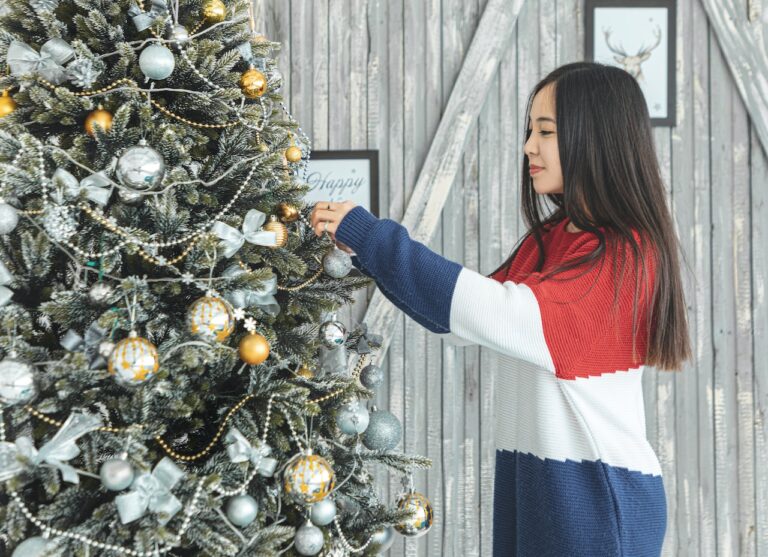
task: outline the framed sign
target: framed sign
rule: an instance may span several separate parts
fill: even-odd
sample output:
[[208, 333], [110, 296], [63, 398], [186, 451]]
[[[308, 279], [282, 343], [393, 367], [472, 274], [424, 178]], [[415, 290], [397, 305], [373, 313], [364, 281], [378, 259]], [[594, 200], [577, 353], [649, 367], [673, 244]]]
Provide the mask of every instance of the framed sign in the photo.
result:
[[585, 9], [585, 50], [587, 60], [620, 67], [635, 77], [646, 99], [652, 126], [676, 126], [675, 106], [676, 86], [676, 13], [675, 0], [586, 0]]
[[307, 166], [305, 179], [311, 188], [304, 197], [308, 205], [313, 205], [318, 201], [330, 201], [337, 202], [350, 200], [366, 209], [376, 216], [379, 217], [378, 196], [378, 151], [374, 150], [364, 151], [312, 151]]

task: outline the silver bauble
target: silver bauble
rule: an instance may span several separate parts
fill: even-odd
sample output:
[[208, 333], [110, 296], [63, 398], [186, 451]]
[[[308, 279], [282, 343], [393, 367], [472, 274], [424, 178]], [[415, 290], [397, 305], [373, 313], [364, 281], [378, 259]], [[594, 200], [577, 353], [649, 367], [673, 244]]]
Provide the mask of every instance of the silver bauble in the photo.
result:
[[320, 338], [324, 345], [329, 348], [333, 348], [344, 344], [347, 338], [348, 333], [344, 325], [338, 321], [325, 321], [320, 327], [319, 332]]
[[180, 44], [184, 44], [189, 40], [190, 36], [189, 31], [182, 25], [178, 24], [173, 26], [171, 33], [171, 39]]
[[4, 202], [0, 202], [0, 235], [8, 234], [14, 230], [18, 223], [19, 219], [17, 210], [12, 206]]
[[391, 413], [385, 410], [376, 410], [374, 406], [374, 410], [370, 414], [368, 427], [365, 432], [363, 438], [363, 443], [369, 450], [391, 450], [400, 442], [402, 435], [402, 427], [398, 419]]
[[37, 392], [34, 382], [34, 374], [33, 367], [29, 364], [12, 356], [6, 358], [0, 362], [0, 402], [7, 405], [25, 404], [34, 398]]
[[258, 513], [258, 502], [251, 496], [246, 494], [242, 494], [231, 498], [228, 502], [226, 508], [226, 514], [228, 519], [235, 525], [239, 527], [246, 527], [254, 521]]
[[360, 381], [363, 386], [369, 389], [375, 389], [383, 383], [384, 377], [384, 372], [380, 367], [374, 364], [370, 364], [365, 366], [360, 373]]
[[336, 247], [324, 256], [323, 263], [324, 271], [330, 276], [338, 279], [347, 276], [353, 267], [350, 255], [346, 252]]
[[131, 464], [126, 460], [119, 458], [114, 458], [106, 461], [101, 465], [99, 473], [102, 483], [106, 489], [113, 491], [121, 491], [127, 488], [133, 483], [134, 477], [134, 470]]
[[71, 207], [65, 205], [49, 204], [44, 211], [42, 218], [42, 224], [48, 234], [56, 240], [67, 240], [77, 232], [77, 223]]
[[51, 540], [46, 539], [40, 536], [29, 538], [17, 546], [11, 557], [38, 557], [44, 555], [49, 551], [54, 548], [56, 544]]
[[109, 284], [105, 282], [97, 282], [91, 286], [88, 293], [89, 299], [96, 304], [101, 305], [105, 304], [113, 292], [113, 287]]
[[152, 44], [143, 50], [139, 58], [139, 65], [141, 70], [147, 78], [154, 80], [161, 80], [165, 79], [171, 75], [175, 67], [175, 60], [172, 52], [165, 46], [158, 44]]
[[115, 347], [115, 343], [109, 340], [104, 340], [99, 343], [98, 348], [98, 353], [102, 358], [108, 359]]
[[330, 524], [335, 518], [337, 511], [335, 502], [329, 497], [328, 497], [314, 504], [309, 509], [311, 522], [318, 526], [324, 526]]
[[142, 142], [140, 145], [128, 148], [118, 159], [116, 167], [116, 176], [125, 187], [140, 191], [146, 191], [159, 188], [165, 173], [165, 164], [162, 155], [156, 150]]
[[296, 532], [294, 540], [294, 546], [296, 550], [300, 555], [309, 556], [315, 555], [323, 549], [324, 541], [322, 530], [310, 522], [307, 522], [299, 528]]
[[345, 402], [337, 411], [336, 416], [336, 424], [342, 432], [348, 435], [356, 435], [364, 432], [369, 424], [369, 413], [366, 407], [357, 399]]
[[372, 544], [378, 544], [379, 546], [377, 549], [378, 552], [382, 553], [390, 549], [394, 541], [394, 528], [391, 526], [378, 530], [372, 534]]

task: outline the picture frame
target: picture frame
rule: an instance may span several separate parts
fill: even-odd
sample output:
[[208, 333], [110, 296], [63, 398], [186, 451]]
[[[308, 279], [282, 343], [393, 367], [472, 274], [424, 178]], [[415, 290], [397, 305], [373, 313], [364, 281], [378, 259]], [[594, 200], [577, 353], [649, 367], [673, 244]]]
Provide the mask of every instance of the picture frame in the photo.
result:
[[585, 57], [587, 61], [592, 61], [623, 68], [636, 78], [646, 99], [652, 126], [676, 126], [676, 0], [585, 0]]
[[318, 201], [327, 201], [338, 202], [350, 200], [366, 209], [378, 218], [379, 212], [378, 150], [332, 150], [330, 151], [312, 151], [309, 158], [304, 179], [311, 187], [304, 199], [308, 205], [313, 205]]

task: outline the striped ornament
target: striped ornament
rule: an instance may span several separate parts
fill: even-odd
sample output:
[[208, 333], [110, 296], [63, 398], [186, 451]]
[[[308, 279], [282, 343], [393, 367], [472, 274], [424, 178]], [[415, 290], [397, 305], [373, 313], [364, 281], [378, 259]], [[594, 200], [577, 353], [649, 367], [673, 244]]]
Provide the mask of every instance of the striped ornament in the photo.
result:
[[222, 298], [211, 296], [205, 296], [193, 302], [188, 311], [187, 320], [189, 330], [192, 334], [205, 340], [222, 342], [228, 338], [233, 331], [235, 323], [231, 306]]
[[152, 378], [159, 369], [159, 357], [155, 345], [147, 339], [133, 335], [118, 342], [108, 358], [108, 371], [110, 375], [114, 376], [118, 383], [129, 385], [135, 385], [143, 383]]

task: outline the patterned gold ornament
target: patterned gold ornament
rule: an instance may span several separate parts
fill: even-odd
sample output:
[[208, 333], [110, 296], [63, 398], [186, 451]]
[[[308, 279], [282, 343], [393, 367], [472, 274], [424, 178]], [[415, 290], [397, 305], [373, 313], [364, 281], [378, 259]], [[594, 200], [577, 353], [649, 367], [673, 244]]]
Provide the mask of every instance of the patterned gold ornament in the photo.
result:
[[285, 222], [293, 222], [299, 219], [299, 211], [295, 205], [285, 202], [283, 202], [278, 205], [278, 212], [282, 221]]
[[284, 492], [294, 503], [305, 505], [312, 504], [322, 500], [332, 492], [335, 484], [335, 474], [330, 464], [321, 456], [310, 453], [298, 454], [288, 463], [284, 472], [283, 481]]
[[276, 236], [276, 245], [273, 247], [283, 247], [287, 243], [288, 233], [287, 227], [283, 223], [279, 222], [277, 216], [273, 215], [270, 215], [269, 220], [262, 228], [265, 230], [274, 232]]
[[305, 365], [303, 365], [297, 370], [296, 374], [302, 377], [309, 378], [313, 378], [315, 375], [314, 371]]
[[239, 83], [242, 92], [247, 98], [255, 99], [264, 95], [267, 91], [267, 77], [261, 72], [253, 67], [244, 72], [241, 76]]
[[113, 115], [108, 111], [103, 109], [100, 105], [98, 109], [89, 113], [85, 120], [84, 127], [87, 134], [93, 136], [95, 132], [94, 124], [98, 124], [106, 132], [112, 127]]
[[9, 115], [15, 111], [17, 107], [17, 104], [11, 96], [8, 89], [4, 89], [2, 95], [0, 98], [0, 118], [2, 118]]
[[292, 144], [285, 152], [285, 156], [288, 161], [293, 163], [298, 162], [302, 159], [302, 152], [300, 148]]
[[132, 331], [129, 337], [118, 342], [109, 356], [107, 369], [110, 375], [113, 375], [118, 382], [125, 385], [136, 385], [146, 382], [154, 376], [159, 368], [159, 357], [155, 345], [147, 339], [138, 336]]
[[266, 360], [269, 355], [270, 349], [269, 344], [266, 338], [258, 333], [252, 332], [242, 338], [239, 344], [239, 354], [241, 359], [245, 362], [251, 365], [257, 365]]
[[206, 340], [215, 340], [221, 342], [227, 339], [234, 330], [234, 317], [230, 304], [221, 298], [213, 296], [205, 296], [196, 300], [190, 307], [187, 314], [187, 325], [191, 333]]
[[414, 538], [419, 537], [427, 533], [433, 524], [433, 510], [430, 502], [427, 497], [420, 493], [412, 491], [403, 495], [398, 499], [397, 506], [398, 510], [414, 511], [412, 518], [405, 519], [401, 522], [394, 525], [395, 529], [405, 536]]
[[219, 23], [225, 19], [227, 13], [226, 6], [222, 0], [206, 0], [203, 4], [203, 16], [206, 21], [210, 23]]

